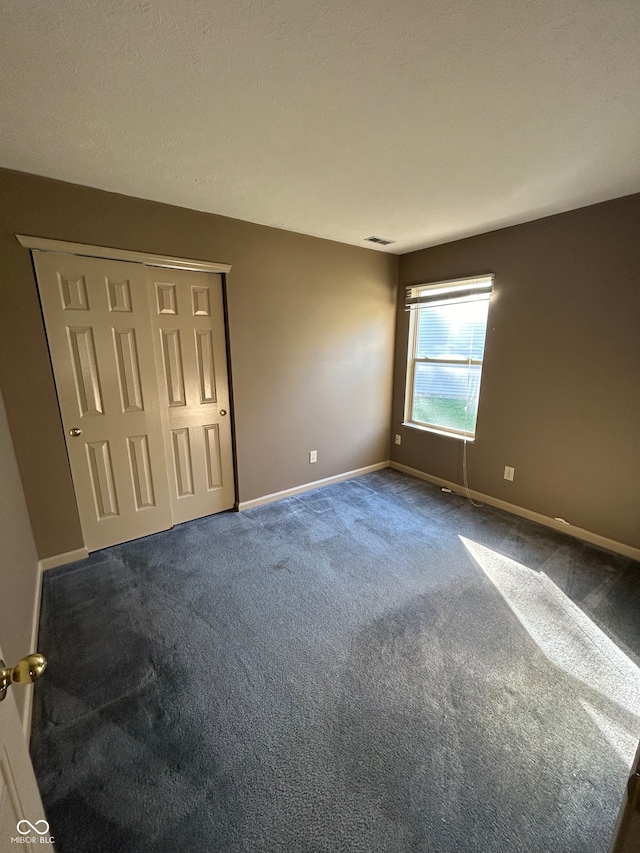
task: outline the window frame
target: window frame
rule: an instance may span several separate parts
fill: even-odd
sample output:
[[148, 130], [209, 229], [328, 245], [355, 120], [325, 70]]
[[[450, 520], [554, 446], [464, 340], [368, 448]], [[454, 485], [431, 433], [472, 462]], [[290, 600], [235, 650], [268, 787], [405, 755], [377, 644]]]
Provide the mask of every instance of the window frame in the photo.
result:
[[[477, 435], [477, 414], [475, 427], [472, 431], [443, 426], [413, 419], [415, 377], [418, 364], [436, 364], [448, 366], [475, 365], [480, 367], [480, 378], [478, 388], [478, 407], [482, 382], [482, 371], [484, 364], [484, 348], [482, 359], [468, 358], [433, 358], [416, 355], [418, 341], [419, 315], [420, 311], [427, 307], [438, 307], [442, 305], [468, 303], [474, 301], [488, 301], [486, 328], [488, 328], [488, 313], [493, 287], [494, 274], [487, 274], [467, 279], [451, 279], [434, 283], [414, 285], [407, 287], [407, 303], [406, 307], [410, 314], [409, 321], [403, 426], [447, 436], [472, 443]], [[442, 292], [442, 299], [431, 299], [424, 305], [416, 305], [412, 302], [422, 294], [433, 294], [434, 298], [438, 292]]]

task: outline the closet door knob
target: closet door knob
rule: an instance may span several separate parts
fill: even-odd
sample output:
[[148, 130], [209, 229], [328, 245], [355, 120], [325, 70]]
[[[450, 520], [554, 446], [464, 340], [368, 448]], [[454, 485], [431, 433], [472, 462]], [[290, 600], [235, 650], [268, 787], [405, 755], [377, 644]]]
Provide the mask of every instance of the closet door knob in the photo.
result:
[[225, 416], [227, 413], [228, 412], [224, 409], [221, 409], [219, 413], [221, 416]]

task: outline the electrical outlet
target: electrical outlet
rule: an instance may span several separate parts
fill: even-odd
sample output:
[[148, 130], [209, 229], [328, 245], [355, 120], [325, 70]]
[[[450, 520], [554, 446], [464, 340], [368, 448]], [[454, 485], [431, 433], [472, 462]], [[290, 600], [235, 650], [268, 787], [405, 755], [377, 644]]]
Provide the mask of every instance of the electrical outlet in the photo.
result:
[[402, 438], [400, 434], [396, 434], [395, 437], [395, 444], [397, 445], [401, 445]]
[[514, 481], [515, 467], [505, 466], [504, 471], [504, 479], [508, 480], [509, 481]]
[[317, 461], [317, 450], [312, 450], [310, 451], [309, 452], [309, 462], [310, 464], [318, 462]]

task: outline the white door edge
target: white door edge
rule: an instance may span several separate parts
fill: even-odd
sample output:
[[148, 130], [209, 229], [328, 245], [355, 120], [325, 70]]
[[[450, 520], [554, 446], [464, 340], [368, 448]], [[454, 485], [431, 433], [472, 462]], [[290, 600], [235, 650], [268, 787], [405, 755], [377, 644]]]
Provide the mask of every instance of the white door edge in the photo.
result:
[[[37, 652], [39, 629], [42, 593], [43, 573], [43, 569], [42, 564], [39, 560], [37, 567], [32, 614], [32, 626], [29, 653], [33, 653]], [[22, 724], [26, 742], [29, 744], [31, 735], [32, 718], [33, 708], [33, 683], [25, 685], [26, 694]]]

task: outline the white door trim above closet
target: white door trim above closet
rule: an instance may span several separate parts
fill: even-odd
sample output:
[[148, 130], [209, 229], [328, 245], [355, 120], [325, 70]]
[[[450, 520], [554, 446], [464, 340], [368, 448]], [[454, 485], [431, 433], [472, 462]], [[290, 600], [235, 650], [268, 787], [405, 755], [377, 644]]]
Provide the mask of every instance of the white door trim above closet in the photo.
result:
[[152, 266], [212, 273], [226, 273], [230, 271], [232, 265], [208, 261], [188, 259], [113, 248], [76, 243], [23, 235], [16, 235], [17, 239], [24, 248], [114, 260], [118, 260], [144, 264], [148, 266]]

